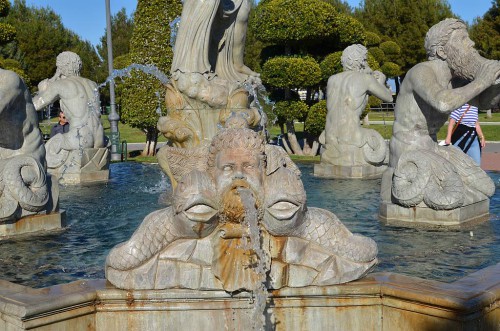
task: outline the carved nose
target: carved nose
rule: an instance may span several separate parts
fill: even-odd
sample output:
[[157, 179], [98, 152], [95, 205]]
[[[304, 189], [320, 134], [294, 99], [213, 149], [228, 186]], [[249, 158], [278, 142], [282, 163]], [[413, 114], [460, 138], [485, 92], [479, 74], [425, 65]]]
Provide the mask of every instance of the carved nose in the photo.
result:
[[234, 179], [245, 179], [245, 178], [244, 174], [240, 171], [237, 171], [234, 175]]

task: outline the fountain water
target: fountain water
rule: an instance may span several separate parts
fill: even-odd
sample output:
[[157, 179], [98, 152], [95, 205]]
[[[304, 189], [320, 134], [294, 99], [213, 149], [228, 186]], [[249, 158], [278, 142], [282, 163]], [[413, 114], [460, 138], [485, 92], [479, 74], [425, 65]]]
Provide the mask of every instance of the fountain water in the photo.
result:
[[250, 247], [246, 248], [252, 250], [256, 255], [256, 262], [251, 266], [259, 276], [258, 281], [259, 283], [252, 293], [255, 299], [254, 304], [254, 310], [252, 318], [255, 322], [255, 329], [259, 330], [263, 330], [266, 322], [264, 313], [265, 313], [268, 295], [268, 292], [266, 287], [267, 275], [269, 271], [270, 262], [270, 258], [262, 247], [263, 241], [259, 225], [259, 221], [255, 198], [250, 190], [241, 188], [239, 187], [238, 192], [245, 207], [244, 225], [248, 227], [249, 233]]

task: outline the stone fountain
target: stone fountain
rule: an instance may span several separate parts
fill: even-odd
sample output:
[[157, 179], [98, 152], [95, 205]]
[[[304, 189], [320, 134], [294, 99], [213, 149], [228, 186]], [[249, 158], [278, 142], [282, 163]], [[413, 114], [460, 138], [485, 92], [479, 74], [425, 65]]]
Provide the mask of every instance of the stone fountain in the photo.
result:
[[[232, 292], [244, 290], [254, 291], [261, 282], [269, 283], [269, 288], [300, 287], [311, 285], [329, 285], [353, 280], [365, 275], [376, 262], [377, 245], [371, 239], [351, 234], [331, 212], [314, 208], [307, 208], [305, 194], [298, 169], [280, 147], [265, 145], [261, 137], [251, 129], [223, 129], [215, 136], [203, 161], [198, 163], [206, 166], [193, 169], [178, 179], [178, 185], [174, 192], [172, 206], [150, 214], [129, 241], [113, 249], [108, 257], [106, 272], [108, 280], [118, 287], [128, 289], [163, 289], [167, 288], [216, 289]], [[259, 261], [265, 262], [264, 275], [260, 275], [251, 267]], [[246, 247], [247, 241], [261, 248], [265, 254], [258, 256], [252, 245]], [[252, 231], [257, 231], [257, 235], [252, 239]]]
[[[160, 118], [158, 128], [171, 141], [171, 146], [162, 147], [158, 154], [159, 164], [170, 177], [174, 191], [170, 207], [149, 214], [129, 240], [112, 249], [106, 261], [106, 278], [116, 287], [128, 290], [146, 290], [146, 296], [156, 290], [185, 289], [232, 295], [248, 292], [254, 299], [252, 314], [245, 316], [233, 311], [244, 327], [264, 328], [269, 289], [294, 288], [316, 285], [320, 286], [344, 283], [362, 277], [376, 264], [377, 247], [372, 239], [353, 234], [329, 211], [307, 207], [305, 192], [300, 179], [300, 172], [281, 147], [266, 145], [262, 128], [266, 119], [255, 106], [253, 88], [261, 83], [258, 75], [243, 64], [243, 51], [249, 2], [243, 0], [236, 10], [221, 6], [223, 16], [219, 17], [211, 2], [187, 1], [184, 6], [175, 46], [170, 82], [166, 87], [167, 116]], [[216, 327], [221, 322], [217, 317], [211, 327]], [[195, 11], [200, 14], [193, 20]]]
[[[187, 161], [182, 157], [188, 149], [192, 156], [205, 150], [210, 142], [232, 113], [241, 114], [241, 125], [262, 129], [266, 119], [255, 104], [254, 88], [260, 84], [259, 75], [243, 64], [244, 48], [250, 5], [249, 1], [239, 1], [237, 6], [233, 4], [226, 6], [216, 1], [201, 2], [194, 0], [189, 0], [184, 3], [181, 20], [177, 34], [171, 71], [171, 82], [167, 84], [165, 98], [168, 115], [159, 119], [158, 128], [173, 145], [164, 147], [158, 153], [158, 160], [161, 167], [169, 176], [175, 188], [176, 179], [184, 174], [184, 165], [177, 160]], [[193, 162], [201, 161], [203, 158], [192, 157]]]
[[390, 160], [389, 167], [383, 175], [381, 193], [380, 218], [388, 223], [406, 226], [447, 227], [455, 227], [489, 219], [489, 198], [494, 193], [495, 185], [491, 179], [471, 158], [455, 147], [438, 145], [436, 135], [452, 111], [466, 103], [476, 105], [481, 109], [489, 109], [500, 101], [500, 62], [483, 59], [473, 47], [473, 42], [469, 39], [466, 26], [462, 21], [455, 19], [445, 19], [431, 28], [426, 35], [425, 46], [429, 61], [418, 64], [408, 71], [399, 93], [395, 108], [395, 118], [390, 146]]
[[82, 65], [80, 57], [72, 52], [63, 52], [58, 55], [56, 63], [57, 67], [55, 75], [51, 78], [43, 80], [38, 87], [38, 94], [32, 99], [36, 109], [40, 110], [56, 101], [60, 102], [61, 109], [64, 113], [70, 125], [69, 132], [57, 134], [46, 142], [48, 171], [59, 179], [60, 183], [69, 184], [108, 181], [109, 173], [110, 151], [105, 145], [104, 130], [100, 120], [99, 94], [96, 83], [79, 76]]
[[[177, 329], [240, 330], [440, 330], [444, 329], [497, 330], [500, 322], [500, 263], [452, 283], [444, 283], [390, 273], [367, 274], [377, 261], [377, 247], [373, 239], [353, 234], [329, 211], [308, 206], [299, 170], [282, 149], [265, 144], [263, 136], [258, 130], [262, 117], [252, 105], [252, 95], [244, 86], [258, 83], [258, 77], [241, 66], [236, 57], [208, 56], [210, 67], [197, 69], [173, 64], [173, 82], [167, 87], [168, 115], [160, 120], [159, 126], [174, 144], [161, 152], [162, 167], [171, 177], [174, 188], [171, 206], [149, 214], [128, 241], [116, 246], [110, 251], [106, 261], [106, 280], [85, 280], [39, 289], [34, 289], [0, 280], [0, 330], [140, 330]], [[241, 44], [249, 6], [248, 0], [237, 3], [185, 0], [179, 39], [193, 44], [184, 50], [183, 61], [201, 59], [214, 48], [206, 31], [216, 31], [220, 39], [215, 42], [215, 46]], [[226, 59], [239, 73], [246, 72], [246, 78], [236, 83], [224, 81], [224, 68], [219, 63]], [[220, 92], [221, 99], [212, 98], [207, 90]], [[239, 54], [237, 49], [228, 48], [228, 54]]]
[[325, 128], [320, 137], [320, 141], [323, 145], [323, 150], [321, 156], [321, 162], [314, 167], [314, 176], [326, 178], [380, 178], [387, 167], [389, 156], [386, 142], [378, 132], [374, 130], [360, 127], [360, 117], [368, 102], [368, 96], [373, 95], [387, 102], [392, 102], [392, 95], [390, 89], [385, 86], [385, 75], [378, 71], [372, 71], [367, 62], [367, 49], [361, 45], [351, 45], [343, 51], [341, 59], [344, 71], [329, 78], [327, 86], [327, 115]]
[[58, 198], [59, 194], [57, 182], [54, 183], [52, 176], [48, 175], [46, 169], [45, 150], [35, 110], [27, 87], [17, 74], [11, 71], [0, 69], [0, 211], [0, 234], [2, 238], [37, 232], [61, 229], [64, 225], [64, 213], [59, 212]]

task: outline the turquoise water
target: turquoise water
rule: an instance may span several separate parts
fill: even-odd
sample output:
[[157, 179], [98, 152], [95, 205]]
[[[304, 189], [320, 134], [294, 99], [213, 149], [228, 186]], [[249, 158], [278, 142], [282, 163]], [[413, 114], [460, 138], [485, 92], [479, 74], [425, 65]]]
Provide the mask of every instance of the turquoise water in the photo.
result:
[[[68, 228], [58, 233], [24, 239], [0, 241], [0, 278], [32, 287], [41, 287], [88, 278], [104, 278], [104, 263], [109, 250], [118, 243], [127, 240], [148, 213], [164, 207], [158, 201], [160, 193], [171, 190], [167, 179], [156, 165], [127, 162], [111, 164], [111, 179], [107, 184], [61, 187], [60, 205], [67, 211]], [[375, 271], [388, 271], [448, 282], [455, 280], [484, 267], [500, 262], [500, 173], [489, 172], [496, 184], [497, 190], [490, 203], [491, 220], [474, 228], [472, 238], [469, 231], [459, 231], [439, 232], [383, 226], [377, 219], [379, 199], [380, 180], [322, 180], [312, 176], [313, 164], [300, 164], [309, 206], [320, 207], [333, 211], [350, 230], [371, 237], [378, 243], [380, 262]]]

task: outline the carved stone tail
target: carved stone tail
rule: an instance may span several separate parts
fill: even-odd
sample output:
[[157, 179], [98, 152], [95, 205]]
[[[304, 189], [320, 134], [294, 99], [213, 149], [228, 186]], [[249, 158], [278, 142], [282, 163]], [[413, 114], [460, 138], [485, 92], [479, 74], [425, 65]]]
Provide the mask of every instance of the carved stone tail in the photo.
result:
[[106, 265], [118, 270], [128, 270], [140, 266], [164, 247], [179, 237], [172, 233], [173, 222], [173, 214], [170, 207], [168, 208], [156, 211], [148, 215], [129, 240], [113, 248], [107, 258]]
[[328, 211], [316, 208], [309, 208], [307, 216], [308, 218], [307, 225], [301, 234], [301, 238], [315, 242], [321, 246], [326, 247], [335, 254], [355, 262], [365, 263], [373, 261], [376, 257], [378, 252], [376, 243], [371, 238], [353, 234], [346, 228], [334, 214]]

